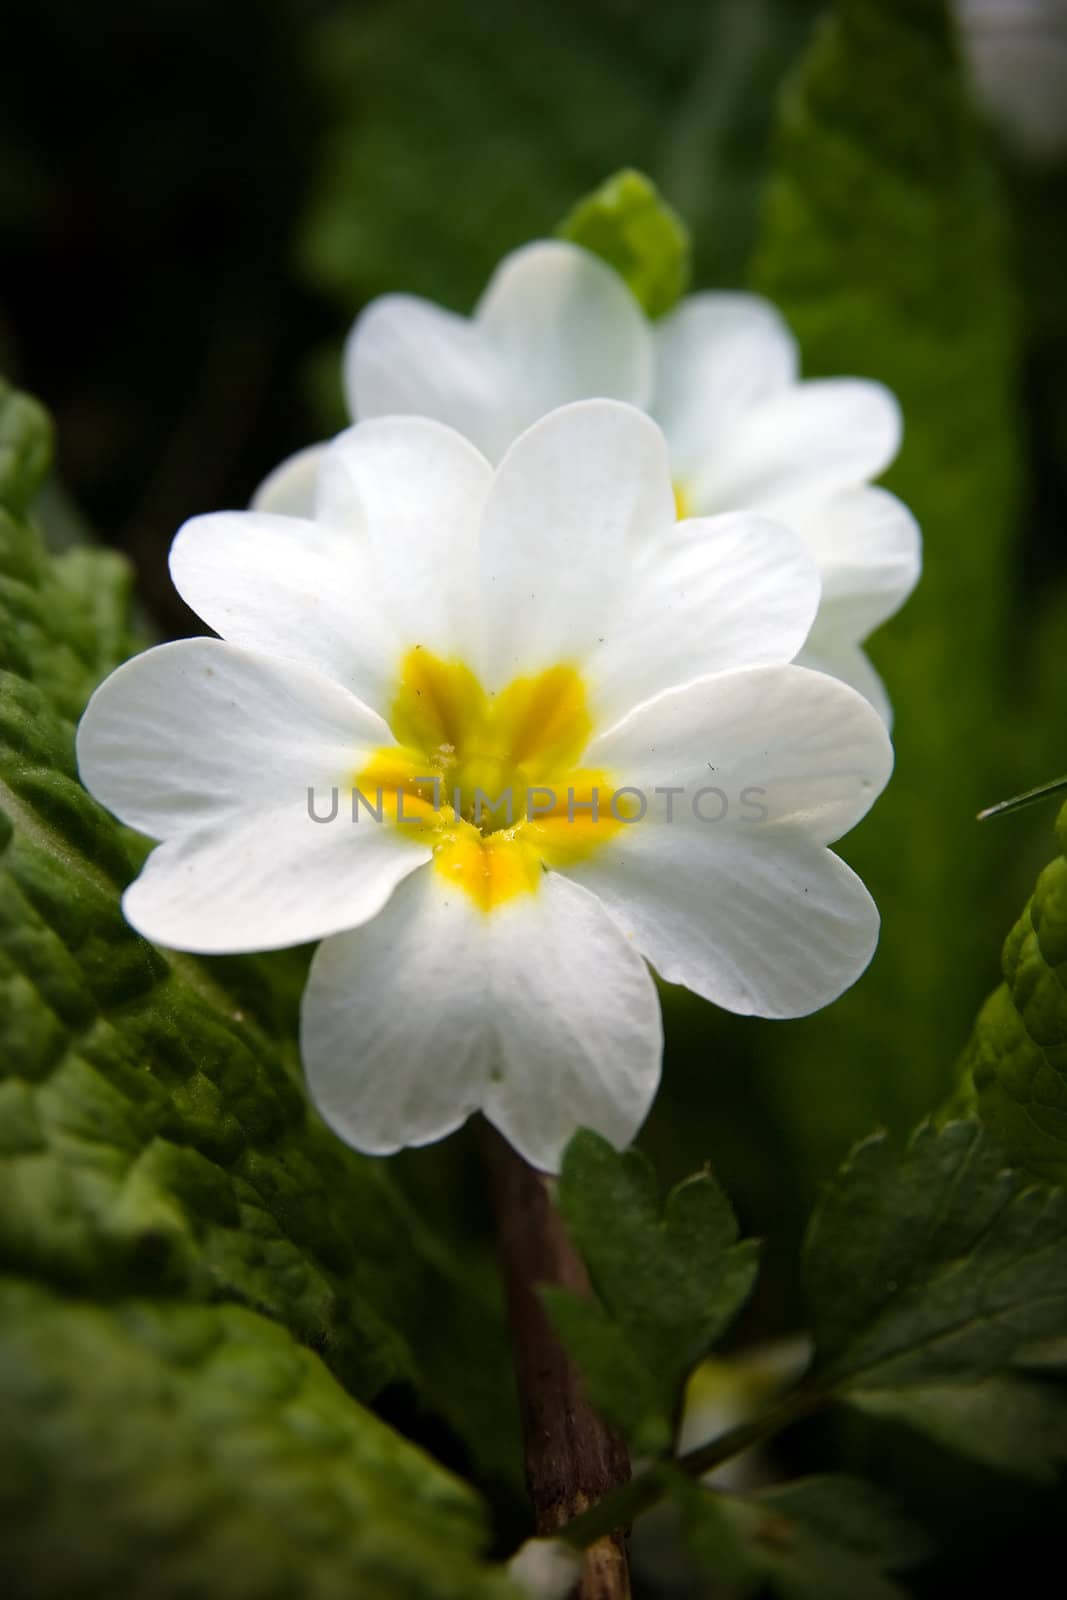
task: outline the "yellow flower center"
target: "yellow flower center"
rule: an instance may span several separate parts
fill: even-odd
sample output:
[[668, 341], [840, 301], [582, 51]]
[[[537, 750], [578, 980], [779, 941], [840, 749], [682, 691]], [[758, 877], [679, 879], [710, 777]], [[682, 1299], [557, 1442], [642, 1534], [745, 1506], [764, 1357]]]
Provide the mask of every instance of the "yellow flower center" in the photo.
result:
[[675, 482], [673, 488], [674, 499], [677, 521], [685, 520], [689, 515], [689, 499], [683, 484]]
[[398, 744], [380, 748], [356, 775], [357, 805], [433, 847], [435, 867], [487, 912], [516, 894], [536, 891], [544, 866], [563, 866], [586, 858], [637, 813], [637, 799], [626, 794], [616, 797], [617, 784], [607, 772], [580, 764], [593, 730], [584, 684], [576, 668], [563, 664], [514, 681], [497, 694], [488, 693], [462, 661], [442, 659], [417, 645], [404, 656], [389, 721]]

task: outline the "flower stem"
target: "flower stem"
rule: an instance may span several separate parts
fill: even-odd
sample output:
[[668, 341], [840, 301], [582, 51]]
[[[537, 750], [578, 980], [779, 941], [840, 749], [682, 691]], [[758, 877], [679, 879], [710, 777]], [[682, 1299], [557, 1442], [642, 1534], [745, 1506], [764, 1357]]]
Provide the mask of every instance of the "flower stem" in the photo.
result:
[[581, 1550], [599, 1541], [612, 1530], [629, 1525], [642, 1513], [652, 1508], [668, 1493], [672, 1476], [680, 1472], [692, 1477], [699, 1477], [817, 1410], [828, 1398], [816, 1390], [800, 1388], [758, 1417], [738, 1425], [714, 1439], [671, 1462], [657, 1463], [575, 1518], [559, 1531], [560, 1537]]
[[[588, 1294], [589, 1280], [552, 1201], [549, 1178], [530, 1167], [493, 1129], [487, 1129], [486, 1143], [525, 1440], [527, 1480], [539, 1535], [551, 1535], [597, 1508], [606, 1495], [612, 1499], [630, 1483], [630, 1460], [624, 1442], [594, 1413], [583, 1393], [580, 1377], [551, 1327], [537, 1290], [540, 1285], [557, 1285]], [[598, 1536], [582, 1542], [584, 1564], [575, 1600], [629, 1600], [630, 1586], [624, 1527], [614, 1520]]]

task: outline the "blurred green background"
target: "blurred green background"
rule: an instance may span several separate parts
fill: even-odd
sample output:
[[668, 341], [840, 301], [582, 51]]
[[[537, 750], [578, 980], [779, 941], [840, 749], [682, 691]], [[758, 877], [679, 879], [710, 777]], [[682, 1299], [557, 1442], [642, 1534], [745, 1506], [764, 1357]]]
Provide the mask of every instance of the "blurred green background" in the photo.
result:
[[[498, 1], [157, 0], [139, 5], [8, 1], [0, 85], [0, 368], [47, 402], [58, 420], [58, 475], [40, 512], [54, 541], [95, 536], [130, 555], [151, 624], [163, 636], [194, 628], [168, 585], [165, 553], [186, 515], [243, 503], [282, 456], [343, 424], [337, 353], [351, 318], [373, 294], [404, 288], [468, 310], [502, 253], [554, 228], [579, 197], [624, 164], [645, 169], [692, 228], [696, 287], [754, 286], [778, 300], [801, 339], [805, 372], [876, 376], [896, 388], [904, 407], [907, 443], [889, 479], [924, 527], [926, 570], [920, 592], [871, 648], [897, 709], [898, 772], [888, 794], [845, 847], [884, 911], [883, 943], [868, 975], [837, 1007], [799, 1024], [744, 1023], [670, 994], [664, 1089], [643, 1139], [667, 1179], [710, 1160], [750, 1230], [771, 1235], [769, 1264], [745, 1333], [778, 1333], [796, 1315], [795, 1247], [814, 1193], [851, 1141], [881, 1122], [901, 1130], [945, 1100], [978, 1003], [997, 979], [999, 946], [1051, 845], [1051, 811], [978, 827], [977, 809], [1067, 767], [1061, 688], [1067, 648], [1067, 301], [1067, 136], [1020, 134], [1009, 104], [1029, 99], [1027, 72], [974, 33], [967, 48], [984, 86], [980, 105], [942, 7], [929, 1], [810, 0]], [[484, 1234], [483, 1206], [469, 1139], [401, 1160], [412, 1194]], [[1064, 36], [1061, 6], [1027, 36], [1041, 58]]]

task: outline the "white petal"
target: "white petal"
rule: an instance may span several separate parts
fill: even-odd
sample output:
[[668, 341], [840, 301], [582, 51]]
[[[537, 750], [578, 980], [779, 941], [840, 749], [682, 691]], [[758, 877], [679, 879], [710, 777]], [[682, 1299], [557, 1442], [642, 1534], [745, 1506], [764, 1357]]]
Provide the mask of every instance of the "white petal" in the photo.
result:
[[[143, 936], [164, 947], [205, 954], [274, 950], [324, 938], [376, 917], [398, 884], [429, 859], [429, 850], [388, 823], [380, 824], [363, 814], [358, 822], [351, 821], [350, 785], [340, 794], [338, 815], [330, 822], [313, 822], [304, 797], [298, 808], [276, 806], [259, 814], [213, 823], [159, 845], [123, 896], [125, 918]], [[320, 792], [321, 815], [328, 815], [329, 796]]]
[[797, 664], [832, 676], [853, 688], [864, 697], [879, 714], [887, 728], [892, 728], [893, 718], [892, 706], [883, 681], [860, 645], [844, 643], [840, 640], [821, 636], [818, 622], [804, 648], [797, 657]]
[[701, 293], [689, 297], [655, 325], [656, 379], [652, 410], [668, 438], [676, 478], [683, 483], [713, 448], [719, 435], [749, 410], [794, 382], [797, 371], [797, 345], [780, 314], [766, 299], [740, 293]]
[[676, 519], [665, 440], [655, 423], [632, 407], [605, 400], [584, 402], [554, 411], [520, 437], [501, 463], [486, 505], [480, 552], [482, 590], [487, 618], [487, 671], [493, 688], [519, 674], [561, 662], [584, 662], [619, 615], [637, 562], [659, 546]]
[[180, 530], [170, 553], [171, 574], [181, 595], [204, 620], [227, 639], [317, 667], [383, 710], [393, 693], [400, 657], [417, 642], [446, 653], [466, 650], [475, 631], [473, 570], [478, 527], [492, 472], [483, 458], [455, 432], [421, 418], [364, 423], [342, 434], [323, 451], [319, 467], [315, 522], [263, 513], [222, 513], [192, 519]]
[[77, 755], [82, 781], [96, 798], [129, 825], [156, 839], [281, 804], [300, 814], [305, 810], [307, 787], [350, 786], [366, 753], [393, 740], [385, 723], [345, 689], [314, 671], [271, 659], [215, 639], [190, 639], [162, 645], [131, 659], [108, 677], [93, 694], [77, 732]]
[[311, 1093], [330, 1126], [358, 1149], [379, 1154], [441, 1138], [480, 1107], [532, 1165], [555, 1171], [567, 1140], [579, 1125], [591, 1126], [621, 1146], [629, 1141], [648, 1111], [658, 1080], [662, 1038], [658, 1002], [648, 969], [589, 893], [549, 874], [536, 894], [508, 902], [486, 915], [432, 871], [418, 874], [400, 887], [376, 922], [325, 943], [314, 957], [303, 1004], [302, 1047]]
[[857, 875], [837, 856], [802, 839], [749, 840], [726, 849], [721, 838], [701, 851], [681, 846], [678, 835], [664, 828], [655, 837], [643, 834], [637, 848], [625, 854], [620, 850], [582, 875], [662, 977], [736, 1014], [785, 1019], [805, 1016], [828, 1005], [856, 981], [868, 965], [877, 943], [879, 920], [875, 904]]
[[226, 640], [319, 670], [373, 705], [384, 706], [384, 680], [398, 653], [395, 635], [372, 593], [371, 560], [355, 538], [298, 516], [252, 512], [224, 512], [195, 517], [183, 525], [170, 548], [170, 572], [176, 588], [193, 610]]
[[807, 637], [819, 603], [819, 572], [801, 537], [759, 515], [735, 514], [674, 524], [634, 570], [624, 610], [609, 623], [588, 665], [601, 727], [618, 720], [642, 701], [694, 680], [739, 667], [792, 661]]
[[817, 559], [822, 576], [823, 594], [819, 622], [820, 637], [851, 644], [860, 641], [899, 609], [915, 587], [921, 571], [921, 535], [913, 515], [895, 496], [880, 487], [867, 486], [844, 492], [811, 508], [797, 524]]
[[477, 320], [507, 357], [511, 370], [522, 386], [516, 434], [549, 411], [574, 400], [604, 397], [646, 406], [650, 398], [654, 356], [651, 337], [642, 310], [619, 275], [596, 256], [569, 242], [538, 241], [513, 253], [499, 265], [476, 311]]
[[[78, 757], [83, 780], [92, 793], [130, 825], [164, 839], [122, 901], [129, 922], [146, 937], [167, 947], [206, 953], [271, 949], [322, 937], [374, 916], [399, 881], [429, 856], [417, 838], [362, 815], [353, 823], [350, 792], [369, 750], [392, 739], [382, 721], [342, 688], [316, 673], [214, 640], [188, 640], [158, 647], [120, 667], [94, 694], [78, 732]], [[314, 793], [315, 817], [329, 818], [333, 789], [338, 813], [331, 821], [312, 819], [308, 790]]]
[[792, 522], [814, 498], [857, 485], [880, 474], [898, 451], [901, 433], [900, 409], [891, 392], [878, 383], [856, 379], [826, 379], [802, 383], [783, 390], [749, 411], [715, 441], [715, 446], [685, 485], [691, 508], [705, 514], [737, 508], [764, 511]]
[[601, 395], [646, 404], [651, 386], [652, 344], [641, 310], [618, 275], [591, 254], [562, 241], [535, 243], [512, 254], [500, 264], [471, 321], [411, 296], [392, 295], [373, 302], [356, 321], [345, 350], [345, 380], [349, 403], [356, 418], [417, 412], [456, 427], [495, 462], [513, 440], [542, 414], [570, 401]]
[[491, 1064], [492, 1024], [488, 1012], [487, 942], [483, 918], [459, 893], [448, 896], [435, 869], [412, 876], [373, 924], [323, 942], [313, 959], [302, 1003], [301, 1050], [311, 1095], [328, 1124], [349, 1144], [370, 1154], [389, 1154], [404, 1146], [432, 1143], [458, 1127], [482, 1104]]
[[316, 515], [321, 522], [362, 528], [361, 545], [369, 562], [368, 597], [389, 621], [402, 654], [416, 644], [476, 661], [481, 628], [477, 583], [478, 535], [494, 473], [483, 455], [453, 429], [423, 418], [386, 418], [359, 424], [333, 442], [321, 471]]
[[662, 1050], [662, 1027], [658, 997], [650, 973], [634, 946], [623, 937], [594, 896], [576, 884], [549, 873], [540, 892], [527, 904], [517, 900], [501, 908], [501, 927], [493, 930], [503, 949], [493, 962], [493, 1006], [498, 1015], [499, 1050], [485, 1105], [485, 1114], [526, 1159], [543, 1170], [557, 1171], [566, 1144], [579, 1126], [593, 1128], [621, 1149], [632, 1140], [650, 1109], [659, 1081]]
[[[586, 759], [649, 795], [669, 784], [686, 789], [670, 831], [706, 838], [794, 831], [821, 845], [841, 837], [864, 816], [890, 777], [894, 755], [884, 725], [861, 696], [834, 678], [795, 665], [756, 667], [721, 674], [664, 694], [640, 708], [591, 743]], [[700, 787], [720, 787], [728, 797], [729, 813], [721, 825], [703, 824], [693, 816], [691, 799]], [[656, 830], [643, 824], [628, 827], [619, 844]], [[745, 817], [758, 803], [769, 813], [767, 819], [756, 822]], [[744, 790], [759, 791], [748, 806], [740, 799]], [[652, 820], [666, 809], [662, 806], [648, 806]], [[708, 801], [705, 811], [719, 810], [718, 802]]]
[[[829, 1003], [861, 974], [877, 942], [878, 912], [858, 877], [823, 846], [859, 818], [885, 784], [893, 758], [884, 727], [867, 703], [835, 680], [793, 666], [727, 674], [653, 701], [594, 746], [589, 759], [602, 762], [649, 796], [648, 817], [622, 831], [569, 873], [593, 889], [661, 975], [734, 1012], [771, 1017], [801, 1016]], [[666, 821], [666, 797], [653, 794], [657, 787], [682, 789], [672, 798], [673, 820]]]
[[345, 389], [351, 414], [358, 420], [393, 415], [422, 415], [454, 427], [491, 459], [497, 459], [508, 440], [512, 408], [511, 374], [503, 353], [492, 345], [475, 322], [411, 295], [390, 294], [373, 301], [358, 317], [347, 339], [344, 356]]
[[251, 510], [313, 519], [319, 469], [326, 448], [326, 444], [317, 444], [298, 451], [275, 468], [259, 486], [251, 501]]

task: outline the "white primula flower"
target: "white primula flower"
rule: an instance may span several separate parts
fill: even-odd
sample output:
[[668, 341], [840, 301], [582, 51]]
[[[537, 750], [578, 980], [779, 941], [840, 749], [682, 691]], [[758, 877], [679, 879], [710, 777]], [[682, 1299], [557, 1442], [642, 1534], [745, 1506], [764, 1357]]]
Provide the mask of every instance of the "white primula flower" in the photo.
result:
[[79, 729], [78, 757], [86, 786], [128, 824], [161, 841], [123, 900], [131, 924], [160, 945], [199, 952], [249, 951], [319, 940], [302, 1007], [302, 1049], [311, 1092], [330, 1124], [358, 1149], [380, 1153], [441, 1138], [479, 1108], [533, 1164], [550, 1170], [580, 1123], [624, 1145], [643, 1121], [658, 1083], [662, 1025], [648, 961], [664, 976], [733, 1011], [786, 1018], [830, 1002], [862, 972], [877, 941], [877, 911], [858, 877], [825, 847], [863, 816], [889, 776], [892, 752], [882, 723], [860, 696], [828, 677], [788, 664], [808, 632], [819, 598], [817, 567], [791, 531], [753, 514], [677, 521], [664, 436], [642, 412], [607, 400], [556, 410], [519, 437], [496, 469], [461, 435], [429, 419], [394, 418], [357, 425], [318, 458], [313, 520], [248, 511], [196, 517], [177, 534], [170, 566], [179, 593], [221, 637], [163, 644], [122, 666], [96, 691]]
[[[759, 511], [786, 521], [803, 534], [820, 564], [825, 597], [801, 661], [851, 682], [889, 718], [886, 692], [861, 648], [864, 639], [899, 608], [917, 582], [920, 563], [918, 528], [907, 509], [886, 491], [869, 486], [894, 458], [900, 443], [900, 414], [893, 396], [879, 383], [849, 379], [799, 382], [797, 345], [776, 309], [757, 296], [735, 293], [697, 293], [651, 325], [619, 276], [597, 258], [572, 244], [556, 241], [531, 244], [502, 261], [470, 320], [408, 295], [386, 295], [364, 310], [349, 338], [345, 359], [346, 396], [355, 418], [419, 413], [456, 427], [496, 463], [519, 433], [554, 406], [599, 395], [624, 400], [652, 412], [668, 438], [679, 515], [712, 515], [734, 510]], [[259, 508], [295, 513], [310, 507], [316, 454], [312, 449], [284, 464], [260, 489]]]
[[507, 1563], [508, 1577], [532, 1600], [569, 1600], [581, 1575], [582, 1559], [581, 1552], [561, 1540], [542, 1537], [528, 1539]]

